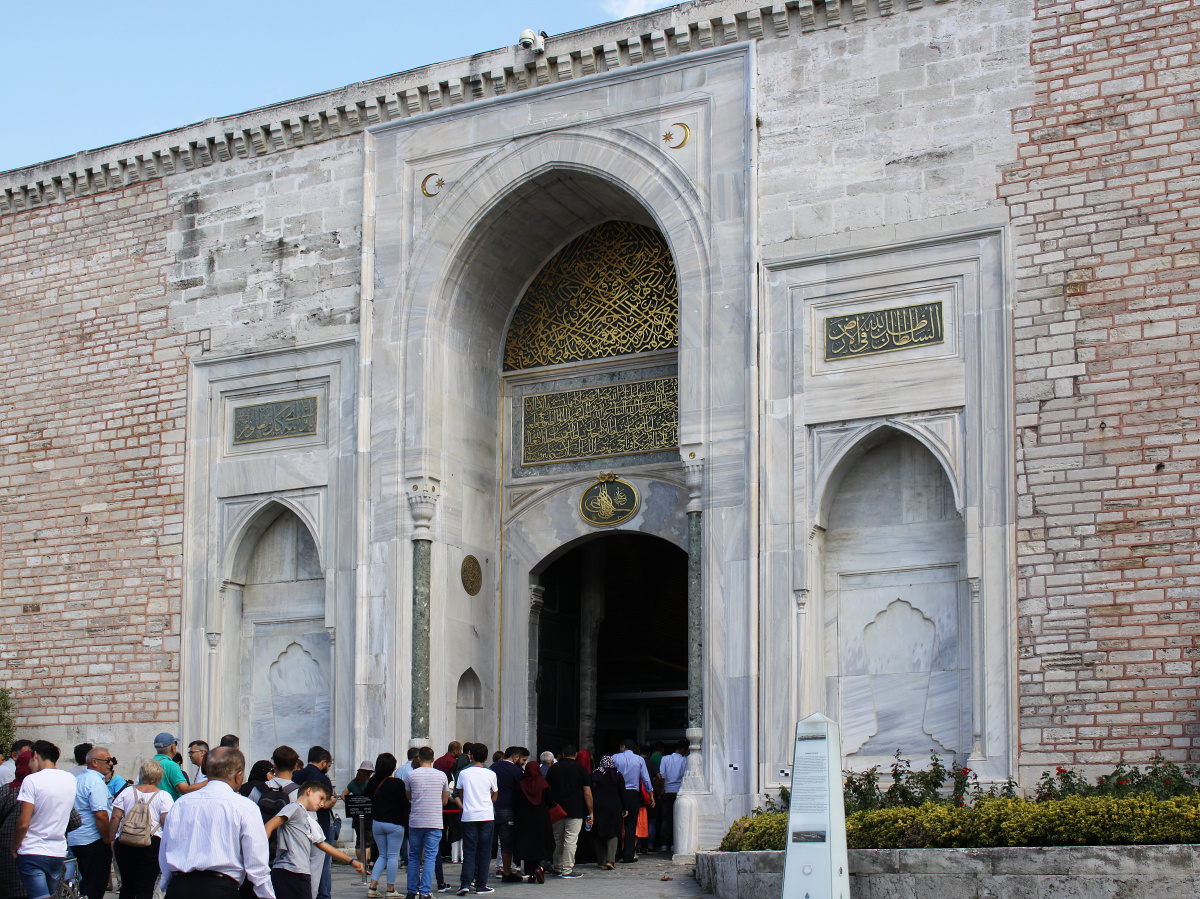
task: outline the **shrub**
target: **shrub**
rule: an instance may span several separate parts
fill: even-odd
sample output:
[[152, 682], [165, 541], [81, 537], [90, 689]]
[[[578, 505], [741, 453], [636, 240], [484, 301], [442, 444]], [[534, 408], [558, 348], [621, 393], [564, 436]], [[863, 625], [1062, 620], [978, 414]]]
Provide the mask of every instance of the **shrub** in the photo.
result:
[[15, 723], [12, 712], [11, 697], [8, 689], [0, 688], [0, 757], [7, 758], [12, 744], [15, 738]]

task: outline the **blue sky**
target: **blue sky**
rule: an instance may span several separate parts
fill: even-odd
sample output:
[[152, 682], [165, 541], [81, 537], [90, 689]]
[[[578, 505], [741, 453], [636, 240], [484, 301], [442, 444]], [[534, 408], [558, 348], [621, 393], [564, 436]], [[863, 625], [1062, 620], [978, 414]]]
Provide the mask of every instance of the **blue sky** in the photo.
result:
[[439, 2], [338, 0], [209, 0], [201, 4], [116, 4], [15, 0], [5, 7], [5, 47], [0, 56], [0, 172], [204, 120], [510, 44], [528, 26], [553, 35], [672, 4], [670, 0], [443, 0]]

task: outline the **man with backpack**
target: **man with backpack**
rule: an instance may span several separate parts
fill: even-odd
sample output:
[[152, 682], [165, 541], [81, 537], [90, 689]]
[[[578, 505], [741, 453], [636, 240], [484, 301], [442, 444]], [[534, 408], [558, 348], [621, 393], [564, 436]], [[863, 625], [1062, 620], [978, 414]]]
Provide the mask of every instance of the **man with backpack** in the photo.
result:
[[[284, 807], [294, 802], [300, 784], [294, 781], [293, 777], [300, 764], [299, 754], [291, 747], [284, 744], [275, 749], [272, 755], [272, 762], [274, 766], [274, 776], [262, 783], [258, 783], [245, 793], [259, 808], [264, 824], [275, 818]], [[273, 834], [270, 841], [269, 857], [274, 860], [277, 850], [278, 839]]]
[[152, 899], [159, 870], [158, 854], [163, 821], [173, 805], [170, 795], [156, 786], [163, 778], [162, 766], [154, 760], [147, 760], [140, 768], [140, 783], [136, 786], [130, 785], [115, 795], [108, 837], [113, 843], [113, 852], [122, 880], [121, 899]]

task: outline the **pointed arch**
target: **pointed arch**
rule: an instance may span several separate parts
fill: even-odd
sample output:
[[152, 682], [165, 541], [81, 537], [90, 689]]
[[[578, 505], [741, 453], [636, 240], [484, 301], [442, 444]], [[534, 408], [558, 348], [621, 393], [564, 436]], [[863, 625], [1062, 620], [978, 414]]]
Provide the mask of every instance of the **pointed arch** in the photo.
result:
[[916, 440], [936, 459], [950, 485], [955, 505], [960, 515], [964, 513], [963, 490], [958, 475], [958, 467], [945, 448], [935, 441], [923, 430], [902, 419], [869, 422], [843, 437], [828, 458], [819, 461], [820, 467], [814, 481], [812, 513], [812, 520], [817, 527], [824, 528], [828, 525], [829, 510], [846, 474], [863, 455], [897, 434], [903, 434]]
[[324, 553], [318, 530], [308, 511], [286, 497], [275, 496], [264, 499], [240, 517], [227, 539], [223, 559], [223, 581], [227, 583], [245, 584], [251, 560], [261, 538], [270, 527], [285, 511], [294, 514], [308, 532], [315, 546], [321, 570], [325, 568]]
[[468, 667], [459, 678], [456, 693], [456, 708], [461, 709], [483, 709], [483, 690], [481, 681], [473, 668]]

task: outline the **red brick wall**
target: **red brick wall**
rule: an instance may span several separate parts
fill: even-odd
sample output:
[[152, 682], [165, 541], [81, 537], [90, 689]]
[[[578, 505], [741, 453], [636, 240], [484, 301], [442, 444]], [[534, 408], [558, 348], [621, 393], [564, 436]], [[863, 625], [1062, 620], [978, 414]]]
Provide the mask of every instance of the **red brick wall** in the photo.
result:
[[0, 382], [4, 412], [0, 419], [0, 634], [0, 682], [13, 690], [20, 732], [52, 732], [57, 724], [85, 730], [93, 724], [146, 723], [147, 741], [156, 727], [178, 721], [178, 653], [186, 374], [185, 337], [167, 329], [166, 291], [167, 235], [179, 214], [159, 181], [0, 218]]
[[1038, 85], [1037, 104], [1014, 115], [1022, 147], [1001, 188], [1015, 223], [1017, 271], [1015, 323], [1016, 355], [1020, 668], [1020, 749], [1027, 776], [1054, 764], [1104, 764], [1162, 754], [1177, 759], [1193, 756], [1197, 746], [1197, 634], [1200, 630], [1200, 555], [1197, 544], [1200, 353], [1198, 299], [1200, 215], [1200, 115], [1196, 110], [1200, 2], [1037, 0], [1032, 60]]

